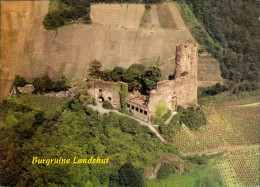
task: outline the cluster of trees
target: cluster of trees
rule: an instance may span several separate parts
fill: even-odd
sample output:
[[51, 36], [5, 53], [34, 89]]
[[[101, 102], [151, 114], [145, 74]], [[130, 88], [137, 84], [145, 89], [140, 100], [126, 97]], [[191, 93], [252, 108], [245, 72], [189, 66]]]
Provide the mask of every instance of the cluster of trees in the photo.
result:
[[164, 135], [165, 139], [171, 141], [175, 134], [175, 132], [179, 130], [182, 124], [184, 124], [191, 130], [198, 130], [201, 126], [206, 125], [207, 121], [207, 119], [203, 111], [199, 108], [198, 108], [191, 106], [186, 109], [182, 107], [178, 106], [177, 112], [179, 112], [175, 115], [174, 115], [169, 124], [162, 124], [164, 123], [159, 124], [159, 128], [160, 132]]
[[[144, 169], [148, 166], [156, 163], [163, 154], [172, 155], [178, 154], [177, 148], [169, 144], [164, 144], [146, 127], [142, 126], [132, 119], [120, 116], [114, 113], [102, 115], [82, 104], [79, 99], [75, 98], [64, 105], [57, 107], [57, 114], [52, 117], [43, 111], [33, 110], [30, 106], [15, 102], [15, 100], [10, 99], [1, 103], [1, 122], [2, 126], [1, 133], [1, 184], [7, 186], [47, 186], [51, 185], [74, 186], [142, 186]], [[73, 160], [73, 157], [84, 158], [96, 157], [109, 158], [109, 164], [82, 164], [50, 165], [46, 167], [42, 165], [32, 164], [32, 158], [36, 156], [42, 158], [69, 158]]]
[[238, 94], [239, 92], [243, 92], [255, 90], [259, 89], [257, 82], [251, 81], [253, 82], [248, 81], [244, 81], [241, 83], [237, 83], [233, 81], [226, 81], [224, 84], [216, 83], [217, 84], [210, 87], [204, 88], [200, 88], [198, 91], [198, 97], [201, 98], [205, 97], [206, 96], [213, 96], [223, 92], [231, 91], [229, 92], [233, 94]]
[[88, 1], [77, 1], [67, 0], [64, 0], [60, 1], [50, 1], [49, 7], [49, 11], [45, 17], [44, 16], [43, 25], [44, 25], [46, 29], [50, 30], [51, 29], [55, 29], [66, 24], [68, 24], [73, 21], [77, 20], [80, 18], [82, 19], [84, 23], [89, 23], [91, 22], [90, 15], [90, 2]]
[[131, 65], [128, 69], [125, 69], [121, 67], [116, 67], [112, 70], [107, 70], [103, 71], [102, 68], [102, 63], [99, 61], [96, 60], [92, 61], [88, 70], [89, 71], [89, 75], [93, 78], [100, 78], [106, 81], [117, 82], [117, 81], [121, 81], [127, 83], [128, 83], [128, 89], [131, 91], [135, 89], [139, 90], [143, 93], [145, 94], [149, 93], [149, 91], [155, 88], [157, 84], [161, 77], [161, 71], [158, 67], [154, 66], [145, 67], [144, 65], [140, 64], [135, 64]]
[[[243, 82], [243, 86], [237, 89], [244, 90], [253, 90], [258, 88], [259, 68], [258, 64], [259, 48], [259, 32], [258, 28], [259, 24], [259, 1], [231, 0], [227, 1], [223, 0], [218, 1], [210, 0], [206, 1], [202, 0], [192, 1], [194, 0], [186, 0], [186, 2], [197, 19], [202, 25], [198, 25], [190, 30], [201, 45], [205, 46], [206, 50], [214, 55], [221, 63], [221, 70], [223, 78], [239, 82]], [[183, 11], [184, 15], [185, 11]]]
[[[44, 75], [40, 78], [35, 78], [32, 83], [34, 87], [34, 93], [42, 93], [40, 94], [51, 92], [56, 92], [68, 90], [70, 88], [70, 84], [67, 78], [63, 75], [62, 75], [60, 80], [56, 81], [51, 80], [48, 75]], [[16, 75], [14, 82], [14, 86], [18, 86], [22, 87], [29, 83], [22, 77], [18, 75]]]

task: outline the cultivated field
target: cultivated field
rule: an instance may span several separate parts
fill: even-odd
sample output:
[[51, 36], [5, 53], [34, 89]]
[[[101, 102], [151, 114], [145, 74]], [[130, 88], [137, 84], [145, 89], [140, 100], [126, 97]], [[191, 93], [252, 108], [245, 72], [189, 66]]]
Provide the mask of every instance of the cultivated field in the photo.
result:
[[210, 106], [204, 109], [208, 116], [209, 120], [208, 124], [200, 128], [200, 130], [195, 132], [189, 131], [187, 127], [182, 127], [180, 131], [175, 136], [172, 143], [177, 146], [183, 153], [211, 153], [224, 152], [224, 156], [219, 157], [216, 161], [220, 174], [226, 186], [257, 186], [259, 183], [259, 163], [260, 123], [260, 111], [259, 104], [255, 107], [255, 103], [259, 102], [259, 96], [250, 96], [232, 101], [223, 101]]
[[208, 124], [202, 127], [201, 127], [199, 131], [191, 131], [185, 126], [181, 128], [180, 132], [177, 132], [173, 140], [173, 144], [177, 146], [181, 151], [186, 152], [201, 152], [205, 151], [218, 149], [222, 147], [228, 147], [244, 145], [248, 145], [259, 144], [260, 142], [259, 138], [260, 134], [260, 111], [259, 106], [254, 106], [242, 107], [239, 105], [243, 104], [254, 103], [258, 101], [258, 96], [252, 96], [244, 98], [235, 101], [228, 101], [222, 102], [212, 105], [208, 108], [205, 108], [205, 111], [208, 112]]
[[[15, 75], [18, 73], [24, 76], [28, 76], [30, 73], [30, 67], [28, 63], [30, 63], [30, 57], [25, 49], [27, 42], [29, 38], [29, 34], [32, 27], [38, 20], [42, 20], [43, 16], [47, 13], [48, 9], [48, 1], [3, 1], [1, 3], [1, 96], [5, 97], [8, 95]], [[42, 26], [40, 24], [39, 28]]]
[[221, 76], [221, 73], [218, 61], [212, 57], [208, 56], [201, 56], [199, 57], [198, 70], [198, 77], [199, 83], [198, 81], [198, 86], [203, 87], [213, 85], [219, 82], [220, 83], [224, 82]]
[[260, 185], [259, 184], [259, 158], [260, 160], [259, 153], [259, 145], [258, 147], [248, 148], [241, 149], [232, 151], [228, 151], [224, 153], [223, 157], [217, 159], [216, 162], [222, 178], [226, 186], [246, 186], [251, 187]]

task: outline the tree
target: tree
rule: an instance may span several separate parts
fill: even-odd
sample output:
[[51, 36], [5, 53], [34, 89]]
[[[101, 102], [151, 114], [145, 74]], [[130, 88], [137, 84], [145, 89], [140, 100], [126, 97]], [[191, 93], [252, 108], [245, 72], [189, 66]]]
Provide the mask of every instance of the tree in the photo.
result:
[[43, 83], [41, 79], [42, 78], [35, 78], [33, 81], [33, 85], [35, 89], [34, 92], [36, 93], [40, 92], [38, 93], [43, 93], [44, 92]]
[[142, 173], [141, 175], [140, 171], [133, 167], [134, 166], [130, 163], [128, 162], [126, 163], [120, 167], [119, 172], [118, 170], [119, 176], [119, 184], [122, 186], [139, 187], [143, 186], [143, 182]]
[[101, 78], [103, 73], [102, 68], [102, 63], [100, 61], [96, 60], [95, 60], [91, 62], [88, 70], [90, 76], [95, 79]]
[[125, 70], [123, 69], [125, 68], [119, 67], [115, 67], [111, 73], [111, 77], [113, 81], [117, 82], [118, 81], [122, 81], [122, 77], [123, 75]]
[[54, 88], [53, 86], [54, 91], [59, 92], [57, 91], [62, 91], [67, 90], [70, 86], [69, 80], [63, 75], [62, 74], [61, 80], [59, 80], [54, 83]]
[[146, 91], [144, 92], [148, 92], [153, 89], [156, 88], [157, 82], [160, 80], [161, 76], [161, 71], [158, 67], [154, 66], [151, 66], [146, 69], [142, 78], [143, 88]]
[[141, 79], [143, 74], [145, 70], [145, 66], [140, 64], [134, 64], [130, 66], [125, 72], [122, 77], [123, 77], [124, 82], [128, 83], [128, 86], [129, 90], [132, 90], [137, 87], [141, 87]]
[[53, 85], [53, 82], [47, 74], [45, 74], [42, 78], [42, 82], [44, 91], [48, 91], [46, 92], [51, 91], [52, 91], [54, 83]]
[[17, 86], [22, 87], [26, 85], [27, 84], [26, 80], [22, 77], [21, 78], [18, 74], [17, 76], [16, 74], [14, 82], [14, 86]]

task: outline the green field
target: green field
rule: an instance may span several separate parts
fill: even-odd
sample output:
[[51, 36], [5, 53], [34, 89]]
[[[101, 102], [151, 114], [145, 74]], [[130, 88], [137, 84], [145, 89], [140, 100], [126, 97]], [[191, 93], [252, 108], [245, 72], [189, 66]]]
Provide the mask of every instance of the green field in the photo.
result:
[[19, 97], [14, 99], [17, 103], [21, 103], [22, 104], [27, 105], [36, 110], [43, 111], [50, 117], [52, 117], [55, 113], [58, 110], [62, 108], [62, 106], [72, 99], [73, 98], [67, 97], [68, 98], [63, 98], [49, 97], [41, 95], [20, 95]]

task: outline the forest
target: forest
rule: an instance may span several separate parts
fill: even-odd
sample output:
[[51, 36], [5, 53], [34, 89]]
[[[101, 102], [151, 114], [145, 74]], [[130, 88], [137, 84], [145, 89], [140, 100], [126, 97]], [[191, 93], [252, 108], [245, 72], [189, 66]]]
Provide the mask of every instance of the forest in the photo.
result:
[[[259, 31], [258, 33], [259, 23], [258, 19], [259, 11], [259, 1], [253, 1], [231, 0], [227, 1], [223, 0], [218, 1], [210, 0], [206, 1], [202, 0], [188, 0], [184, 1], [178, 1], [181, 8], [181, 12], [182, 16], [196, 40], [201, 46], [200, 52], [207, 51], [220, 61], [222, 77], [233, 82], [238, 83], [238, 85], [234, 84], [234, 85], [238, 91], [246, 91], [258, 89], [259, 67], [258, 63], [259, 49]], [[196, 19], [193, 18], [194, 15]]]
[[[77, 97], [71, 98], [58, 98], [48, 99], [44, 96], [38, 95], [25, 95], [18, 98], [14, 97], [10, 97], [1, 103], [2, 108], [1, 113], [1, 122], [2, 126], [1, 133], [1, 185], [19, 186], [23, 185], [30, 186], [53, 186], [57, 185], [72, 186], [144, 186], [147, 181], [144, 176], [145, 171], [151, 166], [157, 163], [160, 157], [165, 154], [180, 157], [184, 160], [185, 164], [184, 169], [186, 175], [193, 172], [198, 166], [206, 165], [208, 158], [199, 156], [193, 157], [185, 157], [181, 156], [177, 148], [170, 144], [161, 142], [147, 127], [142, 126], [136, 121], [129, 118], [120, 116], [114, 113], [104, 114], [100, 114], [87, 106]], [[33, 157], [46, 158], [90, 158], [91, 156], [105, 158], [109, 158], [109, 164], [74, 164], [58, 165], [32, 164]], [[176, 172], [166, 167], [162, 167], [158, 176], [164, 178]], [[219, 175], [213, 175], [214, 180], [210, 183], [219, 183]], [[199, 182], [199, 178], [194, 178], [194, 182]]]

